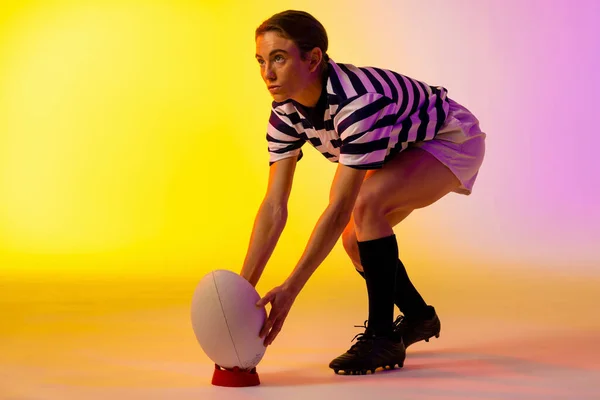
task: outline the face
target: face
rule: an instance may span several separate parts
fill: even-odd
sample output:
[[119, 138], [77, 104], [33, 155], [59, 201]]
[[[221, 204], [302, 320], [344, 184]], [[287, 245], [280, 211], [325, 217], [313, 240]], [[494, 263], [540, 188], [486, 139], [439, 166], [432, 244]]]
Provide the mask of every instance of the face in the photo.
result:
[[282, 102], [288, 99], [297, 99], [302, 97], [303, 90], [307, 87], [310, 82], [312, 69], [311, 66], [310, 57], [303, 61], [299, 49], [293, 41], [281, 37], [277, 32], [269, 31], [256, 38], [256, 58], [259, 64], [262, 78], [273, 98], [277, 102]]

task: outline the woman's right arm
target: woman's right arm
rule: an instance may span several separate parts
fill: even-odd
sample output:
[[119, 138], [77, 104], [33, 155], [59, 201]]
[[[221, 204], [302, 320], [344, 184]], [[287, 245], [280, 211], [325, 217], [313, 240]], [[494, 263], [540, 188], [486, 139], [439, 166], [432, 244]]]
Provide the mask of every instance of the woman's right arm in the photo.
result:
[[297, 161], [297, 157], [290, 157], [271, 164], [268, 185], [265, 197], [256, 215], [248, 249], [240, 275], [250, 282], [253, 286], [257, 284], [267, 263], [273, 252], [287, 221], [287, 205], [291, 189]]

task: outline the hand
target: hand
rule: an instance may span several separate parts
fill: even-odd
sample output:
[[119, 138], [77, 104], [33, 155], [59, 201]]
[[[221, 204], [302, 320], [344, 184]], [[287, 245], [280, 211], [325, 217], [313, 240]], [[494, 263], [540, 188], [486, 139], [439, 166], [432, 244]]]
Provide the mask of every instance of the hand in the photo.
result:
[[259, 307], [264, 307], [266, 304], [271, 303], [271, 310], [259, 334], [260, 339], [266, 336], [264, 343], [265, 346], [270, 345], [281, 330], [284, 321], [288, 314], [297, 295], [296, 291], [284, 285], [281, 285], [271, 290], [255, 304]]

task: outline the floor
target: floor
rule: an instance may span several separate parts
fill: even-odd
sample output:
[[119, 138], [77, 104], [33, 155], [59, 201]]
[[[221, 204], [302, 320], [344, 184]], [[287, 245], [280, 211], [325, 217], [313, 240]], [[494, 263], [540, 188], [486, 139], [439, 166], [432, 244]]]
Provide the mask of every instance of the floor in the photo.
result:
[[[189, 300], [194, 282], [183, 280], [168, 283], [117, 279], [66, 281], [3, 279], [0, 288], [5, 295], [0, 302], [0, 310], [4, 318], [0, 327], [0, 400], [41, 399], [147, 399], [328, 399], [342, 396], [346, 399], [376, 398], [381, 399], [600, 399], [600, 319], [595, 311], [597, 281], [574, 283], [562, 292], [565, 301], [543, 308], [543, 295], [557, 290], [552, 283], [526, 291], [507, 291], [502, 280], [488, 290], [494, 295], [482, 299], [483, 307], [464, 307], [465, 292], [452, 301], [451, 290], [441, 291], [436, 300], [443, 327], [441, 338], [409, 347], [404, 368], [362, 376], [336, 376], [327, 366], [328, 362], [348, 348], [364, 314], [363, 294], [343, 298], [322, 296], [319, 315], [315, 315], [310, 294], [299, 298], [282, 331], [257, 368], [261, 381], [261, 386], [246, 388], [223, 388], [210, 385], [213, 365], [198, 346], [189, 321]], [[576, 310], [573, 293], [586, 300]], [[498, 302], [502, 292], [514, 302]], [[318, 298], [319, 286], [306, 289]], [[537, 304], [524, 295], [532, 291], [531, 298], [541, 299]], [[523, 302], [514, 300], [516, 293]]]

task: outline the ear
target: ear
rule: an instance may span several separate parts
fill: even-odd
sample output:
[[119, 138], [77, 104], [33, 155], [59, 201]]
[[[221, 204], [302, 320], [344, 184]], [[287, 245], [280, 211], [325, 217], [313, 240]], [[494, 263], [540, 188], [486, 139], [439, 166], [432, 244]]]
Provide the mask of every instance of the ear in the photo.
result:
[[311, 50], [311, 51], [309, 55], [310, 62], [309, 66], [310, 70], [311, 73], [315, 72], [321, 63], [321, 62], [323, 58], [323, 54], [320, 48], [316, 47]]

